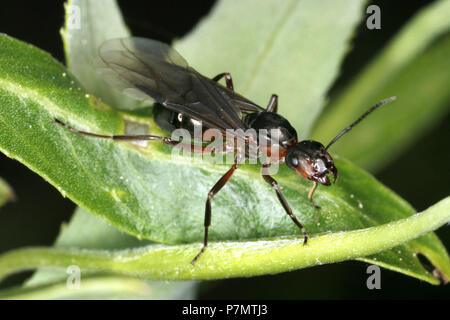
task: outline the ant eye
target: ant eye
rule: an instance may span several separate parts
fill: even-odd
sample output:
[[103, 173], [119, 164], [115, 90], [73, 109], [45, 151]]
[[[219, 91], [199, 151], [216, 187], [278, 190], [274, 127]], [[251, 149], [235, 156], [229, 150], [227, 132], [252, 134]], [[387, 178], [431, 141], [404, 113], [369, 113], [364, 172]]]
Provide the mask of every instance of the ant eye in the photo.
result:
[[292, 166], [297, 167], [299, 163], [298, 164], [298, 159], [294, 157], [294, 158], [291, 159], [291, 162]]

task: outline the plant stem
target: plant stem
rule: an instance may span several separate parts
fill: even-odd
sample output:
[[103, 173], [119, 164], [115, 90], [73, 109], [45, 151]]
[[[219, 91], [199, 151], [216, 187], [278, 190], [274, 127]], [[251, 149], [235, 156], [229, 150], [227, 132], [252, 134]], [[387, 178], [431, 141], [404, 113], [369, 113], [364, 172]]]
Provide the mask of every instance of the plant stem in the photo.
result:
[[[450, 197], [447, 197], [426, 210], [410, 217], [374, 227], [352, 231], [332, 233], [314, 237], [304, 247], [302, 239], [286, 238], [240, 242], [221, 242], [211, 243], [202, 258], [193, 266], [189, 263], [201, 247], [201, 244], [176, 245], [153, 245], [142, 248], [109, 252], [98, 250], [35, 247], [15, 250], [0, 256], [0, 280], [10, 273], [36, 268], [66, 268], [71, 265], [78, 265], [82, 271], [100, 271], [150, 279], [167, 279], [174, 280], [227, 278], [277, 273], [317, 265], [364, 257], [392, 248], [438, 228], [450, 220]], [[440, 272], [449, 278], [450, 270], [445, 269]], [[435, 283], [431, 277], [423, 280]], [[440, 265], [448, 266], [448, 261]]]

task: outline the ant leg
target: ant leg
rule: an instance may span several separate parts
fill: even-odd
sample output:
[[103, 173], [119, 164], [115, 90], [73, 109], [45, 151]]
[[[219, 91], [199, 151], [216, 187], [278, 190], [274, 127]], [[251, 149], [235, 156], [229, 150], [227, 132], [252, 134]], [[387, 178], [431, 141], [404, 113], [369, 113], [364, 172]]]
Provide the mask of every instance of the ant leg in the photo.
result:
[[233, 165], [220, 179], [213, 187], [209, 192], [207, 197], [205, 210], [204, 229], [204, 240], [202, 249], [200, 251], [191, 262], [193, 266], [199, 258], [204, 252], [207, 246], [208, 240], [208, 228], [211, 222], [211, 200], [221, 189], [229, 180], [234, 172], [237, 168], [237, 158]]
[[[53, 120], [61, 126], [73, 132], [83, 135], [98, 138], [106, 139], [110, 139], [116, 141], [145, 141], [158, 140], [166, 144], [174, 146], [178, 146], [178, 144], [180, 148], [189, 148], [193, 153], [197, 150], [194, 145], [188, 145], [184, 144], [179, 141], [166, 137], [151, 135], [103, 135], [79, 130], [72, 127], [64, 123], [58, 119], [54, 118]], [[201, 152], [208, 147], [202, 146]]]
[[[211, 153], [217, 151], [215, 147], [210, 147], [209, 145], [203, 146], [197, 146], [192, 144], [188, 144], [166, 137], [151, 135], [101, 135], [79, 130], [72, 127], [55, 118], [54, 121], [63, 127], [71, 131], [79, 134], [97, 138], [110, 139], [116, 141], [145, 141], [158, 140], [164, 143], [178, 148], [187, 150], [193, 153]], [[221, 153], [228, 153], [234, 151], [229, 149], [225, 143], [222, 147]]]
[[126, 141], [130, 141], [137, 140], [135, 141], [144, 140], [159, 140], [163, 142], [168, 144], [179, 143], [179, 142], [167, 137], [156, 136], [152, 135], [102, 135], [88, 132], [79, 130], [72, 127], [64, 123], [58, 119], [54, 118], [54, 122], [67, 129], [71, 131], [79, 134], [88, 136], [93, 137], [106, 139]]
[[[307, 232], [303, 226], [297, 219], [289, 205], [287, 201], [284, 197], [278, 185], [277, 181], [270, 176], [271, 175], [265, 174], [263, 172], [262, 176], [266, 182], [270, 184], [276, 192], [278, 198], [286, 212], [302, 232], [304, 236], [304, 245], [307, 244], [308, 238]], [[264, 164], [263, 168], [267, 168], [266, 164], [265, 166]]]
[[272, 94], [271, 98], [266, 109], [266, 112], [270, 112], [277, 113], [278, 101], [278, 96], [276, 94]]
[[225, 78], [227, 88], [232, 91], [234, 91], [234, 88], [232, 78], [230, 73], [223, 73], [219, 74], [212, 79], [217, 82], [222, 78]]
[[312, 198], [315, 191], [318, 185], [314, 180], [313, 185], [308, 194], [308, 199], [313, 208], [318, 209], [320, 209], [320, 206], [316, 205], [313, 200]]

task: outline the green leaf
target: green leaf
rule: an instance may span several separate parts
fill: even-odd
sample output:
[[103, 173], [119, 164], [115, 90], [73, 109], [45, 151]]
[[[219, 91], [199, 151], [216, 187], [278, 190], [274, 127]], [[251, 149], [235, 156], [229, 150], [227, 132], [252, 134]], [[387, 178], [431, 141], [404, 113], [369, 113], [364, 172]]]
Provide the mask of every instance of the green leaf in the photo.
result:
[[82, 0], [69, 0], [65, 6], [66, 12], [65, 24], [61, 31], [66, 58], [67, 67], [77, 79], [81, 82], [88, 93], [92, 93], [101, 98], [107, 103], [117, 108], [124, 109], [134, 108], [141, 103], [125, 96], [119, 92], [113, 91], [110, 88], [98, 75], [95, 71], [92, 64], [94, 59], [98, 54], [98, 49], [103, 42], [109, 39], [125, 37], [131, 36], [124, 22], [119, 9], [115, 1], [107, 1], [109, 2]]
[[450, 59], [450, 19], [450, 1], [436, 1], [418, 13], [393, 39], [388, 45], [337, 98], [332, 100], [327, 111], [321, 115], [313, 131], [312, 137], [320, 141], [329, 141], [340, 131], [372, 105], [384, 98], [396, 95], [397, 100], [371, 115], [362, 125], [333, 146], [331, 150], [350, 159], [359, 166], [373, 170], [379, 169], [386, 165], [413, 143], [415, 139], [447, 113], [449, 109], [450, 93], [448, 89], [450, 85]]
[[67, 299], [71, 300], [80, 299], [84, 300], [91, 299], [97, 300], [112, 299], [145, 299], [154, 294], [153, 288], [145, 283], [145, 281], [134, 279], [128, 277], [106, 276], [101, 276], [97, 277], [88, 277], [84, 279], [82, 286], [78, 289], [68, 289], [66, 282], [60, 282], [42, 285], [34, 287], [20, 288], [15, 288], [4, 290], [0, 292], [0, 299], [5, 300], [56, 300]]
[[[63, 270], [49, 270], [44, 267], [39, 269], [26, 283], [24, 288], [15, 288], [1, 293], [0, 297], [11, 299], [87, 299], [91, 298], [98, 299], [136, 298], [143, 299], [193, 299], [195, 282], [138, 281], [121, 277], [113, 277], [90, 273], [86, 278], [83, 274], [80, 280], [80, 289], [74, 290], [67, 287], [66, 282], [69, 275], [65, 272], [68, 266]], [[140, 240], [106, 224], [98, 218], [82, 209], [78, 208], [68, 225], [64, 225], [55, 244], [55, 248], [80, 248], [92, 250], [101, 250], [105, 252], [112, 252], [129, 248], [150, 247], [153, 242], [146, 240]], [[75, 261], [70, 265], [76, 265]]]
[[9, 201], [11, 201], [15, 199], [15, 197], [14, 193], [12, 189], [4, 180], [0, 178], [0, 207], [7, 203]]
[[[159, 245], [109, 252], [83, 249], [31, 248], [20, 249], [0, 256], [0, 278], [11, 272], [37, 267], [65, 268], [67, 265], [75, 263], [83, 270], [100, 271], [128, 275], [135, 277], [178, 280], [189, 279], [209, 279], [248, 276], [287, 271], [311, 266], [351, 259], [385, 250], [433, 230], [450, 221], [450, 196], [421, 213], [407, 218], [375, 227], [359, 230], [333, 233], [316, 237], [305, 247], [300, 239], [284, 238], [270, 239], [242, 242], [234, 242], [212, 243], [208, 251], [194, 267], [189, 262], [192, 256], [199, 249], [200, 245], [183, 245], [173, 246]], [[412, 275], [434, 284], [438, 281], [429, 274], [416, 274], [412, 271]], [[445, 260], [446, 267], [439, 272], [448, 277], [450, 272], [448, 255]]]
[[366, 1], [354, 0], [336, 1], [332, 0], [318, 1], [311, 0], [303, 1], [292, 0], [278, 1], [265, 0], [259, 1], [226, 0], [218, 2], [208, 17], [203, 20], [193, 32], [175, 44], [175, 48], [182, 53], [191, 66], [206, 75], [212, 77], [223, 72], [231, 72], [236, 91], [264, 107], [269, 103], [270, 95], [276, 93], [279, 97], [279, 112], [291, 122], [301, 138], [307, 137], [314, 121], [320, 113], [327, 92], [339, 72], [340, 63], [348, 49], [348, 43], [362, 16]]

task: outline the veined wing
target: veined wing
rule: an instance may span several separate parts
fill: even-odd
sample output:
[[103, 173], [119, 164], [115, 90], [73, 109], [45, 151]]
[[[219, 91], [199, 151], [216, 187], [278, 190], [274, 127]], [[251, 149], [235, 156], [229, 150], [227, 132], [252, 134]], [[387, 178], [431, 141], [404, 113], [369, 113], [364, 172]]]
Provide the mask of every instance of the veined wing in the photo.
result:
[[241, 111], [245, 113], [260, 112], [264, 112], [266, 110], [255, 103], [251, 101], [239, 94], [234, 91], [229, 90], [228, 88], [220, 86], [222, 87], [218, 90], [220, 90], [222, 94], [226, 95], [231, 101], [234, 106], [240, 109], [240, 111]]
[[[134, 98], [142, 100], [153, 100], [163, 105], [172, 111], [179, 112], [202, 122], [204, 126], [218, 129], [224, 132], [228, 129], [247, 129], [241, 118], [239, 104], [248, 104], [245, 98], [225, 92], [229, 90], [210, 79], [203, 76], [188, 66], [187, 62], [173, 49], [165, 44], [154, 40], [133, 37], [106, 41], [99, 49], [99, 58], [95, 64], [98, 71], [107, 82]], [[236, 103], [236, 99], [243, 102]]]

